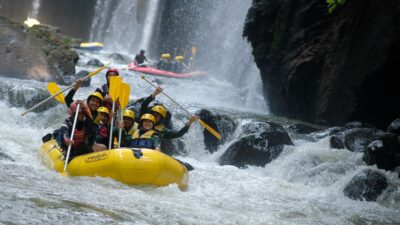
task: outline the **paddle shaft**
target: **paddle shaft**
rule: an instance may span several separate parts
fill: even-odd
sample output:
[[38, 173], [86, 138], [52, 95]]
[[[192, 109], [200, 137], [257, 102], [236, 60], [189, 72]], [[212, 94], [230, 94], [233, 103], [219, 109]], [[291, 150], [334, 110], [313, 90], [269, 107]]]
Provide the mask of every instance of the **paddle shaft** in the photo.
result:
[[[118, 144], [118, 148], [120, 148], [121, 144], [122, 140], [121, 142], [122, 134], [122, 129], [124, 128], [119, 128], [119, 133]], [[123, 113], [121, 108], [120, 119], [120, 121], [123, 121]]]
[[[109, 144], [108, 149], [111, 149], [111, 147], [113, 143], [112, 144], [113, 129], [114, 117], [112, 117], [111, 120], [110, 129], [110, 133]], [[115, 109], [115, 101], [113, 101], [112, 110], [113, 113]]]
[[[201, 125], [218, 139], [221, 140], [222, 136], [214, 129], [208, 125], [203, 121], [201, 119], [197, 119], [197, 120], [200, 124]], [[162, 92], [162, 93], [177, 105], [183, 110], [191, 116], [195, 116], [186, 109], [178, 103], [171, 97], [163, 91]], [[157, 88], [157, 86], [152, 83], [152, 82], [147, 79], [142, 75], [142, 79], [143, 79], [151, 85]]]
[[[74, 133], [76, 127], [78, 115], [79, 114], [80, 104], [77, 104], [77, 106], [74, 119], [73, 126], [72, 128], [70, 140], [73, 141]], [[71, 149], [72, 145], [71, 142], [68, 147], [66, 159], [64, 164], [64, 168], [63, 170], [65, 173], [69, 159]]]
[[[73, 84], [69, 86], [58, 92], [47, 98], [41, 102], [37, 104], [21, 114], [21, 116], [23, 116], [32, 111], [36, 109], [45, 103], [49, 100], [59, 95], [72, 88], [76, 84]], [[90, 77], [93, 76], [98, 73], [112, 63], [110, 62], [104, 66], [94, 71], [83, 78], [81, 79], [84, 80], [85, 80]]]
[[[189, 111], [178, 103], [171, 97], [163, 91], [162, 92], [162, 93], [177, 105], [183, 110], [191, 116], [195, 116], [193, 114], [189, 112]], [[143, 79], [151, 85], [156, 88], [157, 88], [157, 86], [153, 84], [153, 83], [143, 76], [142, 75], [142, 79]]]

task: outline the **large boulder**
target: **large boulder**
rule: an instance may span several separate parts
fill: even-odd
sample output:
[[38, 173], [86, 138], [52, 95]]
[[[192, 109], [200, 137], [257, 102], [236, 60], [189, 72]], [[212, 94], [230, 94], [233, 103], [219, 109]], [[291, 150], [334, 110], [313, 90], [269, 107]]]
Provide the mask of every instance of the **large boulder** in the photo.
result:
[[398, 135], [399, 137], [400, 135], [400, 118], [399, 118], [395, 120], [388, 126], [387, 131], [388, 132], [394, 133]]
[[114, 62], [121, 64], [128, 64], [132, 62], [133, 60], [128, 56], [118, 53], [113, 53], [109, 55], [109, 58], [113, 59]]
[[346, 129], [343, 127], [332, 127], [324, 130], [311, 133], [306, 135], [305, 139], [309, 141], [314, 142], [318, 141], [329, 136], [337, 134], [344, 131]]
[[379, 168], [387, 170], [394, 170], [395, 168], [400, 166], [400, 144], [397, 135], [387, 135], [369, 144], [363, 156], [363, 160], [369, 165], [375, 165]]
[[104, 65], [101, 61], [95, 58], [93, 58], [89, 60], [86, 64], [86, 65], [90, 66], [99, 67], [103, 67]]
[[[337, 7], [332, 13], [328, 13], [327, 1], [321, 0], [253, 0], [246, 19], [243, 34], [252, 45], [254, 58], [259, 69], [271, 112], [277, 115], [303, 120], [308, 122], [332, 126], [342, 124], [350, 120], [360, 120], [368, 122], [381, 128], [385, 127], [400, 114], [400, 104], [396, 104], [400, 98], [396, 73], [398, 69], [398, 55], [400, 55], [400, 21], [398, 17], [400, 10], [400, 0], [388, 0], [383, 3], [375, 0], [355, 1], [346, 1], [344, 5]], [[368, 22], [363, 22], [367, 17], [372, 19]]]
[[365, 128], [354, 128], [352, 129], [348, 129], [340, 133], [333, 135], [330, 140], [331, 148], [336, 148], [340, 149], [345, 148], [353, 152], [365, 152], [366, 148], [371, 142], [382, 138], [389, 135], [390, 137], [390, 134], [377, 129]]
[[277, 158], [283, 149], [284, 145], [291, 145], [293, 144], [289, 136], [282, 126], [271, 122], [252, 122], [244, 125], [242, 128], [242, 132], [238, 140], [231, 145], [221, 157], [219, 161], [221, 165], [233, 165], [239, 167], [244, 167], [248, 165], [260, 166], [264, 166], [268, 163]]
[[321, 131], [321, 129], [317, 127], [310, 125], [303, 124], [297, 123], [298, 124], [293, 124], [287, 127], [287, 130], [294, 133], [301, 134], [308, 134], [316, 132]]
[[[0, 81], [0, 100], [7, 101], [9, 106], [16, 107], [23, 107], [27, 109], [37, 104], [50, 96], [49, 92], [45, 88], [41, 87], [36, 84], [31, 84], [36, 81], [17, 82], [12, 79]], [[35, 109], [34, 112], [41, 112], [46, 110], [57, 105], [57, 100], [53, 99]]]
[[385, 175], [379, 172], [371, 170], [365, 170], [353, 177], [353, 179], [348, 183], [344, 189], [344, 194], [348, 197], [352, 199], [357, 200], [376, 201], [380, 194], [385, 190], [388, 185], [387, 179], [386, 179]]
[[200, 119], [212, 128], [221, 134], [222, 138], [219, 140], [211, 133], [206, 129], [203, 130], [204, 142], [206, 149], [210, 152], [214, 152], [219, 148], [217, 147], [227, 141], [231, 140], [233, 133], [237, 126], [236, 122], [233, 119], [226, 115], [219, 114], [215, 114], [210, 111], [205, 109], [201, 109], [198, 115]]
[[61, 36], [58, 28], [47, 26], [35, 26], [31, 28], [27, 28], [17, 23], [12, 22], [4, 17], [0, 17], [0, 48], [5, 50], [0, 52], [0, 75], [10, 77], [26, 79], [31, 79], [43, 81], [50, 81], [63, 82], [62, 76], [67, 75], [75, 74], [75, 65], [79, 58], [79, 56], [75, 51], [71, 50], [67, 44], [68, 38]]

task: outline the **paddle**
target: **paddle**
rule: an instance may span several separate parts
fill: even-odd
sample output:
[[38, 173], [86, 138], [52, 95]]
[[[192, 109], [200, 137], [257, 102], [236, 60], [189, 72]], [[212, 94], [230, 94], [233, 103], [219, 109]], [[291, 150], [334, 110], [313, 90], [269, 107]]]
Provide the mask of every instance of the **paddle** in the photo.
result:
[[[54, 82], [50, 82], [52, 83], [49, 83], [47, 87], [50, 94], [52, 95], [56, 93], [61, 91], [61, 88]], [[65, 100], [64, 93], [63, 95], [62, 93], [57, 96], [55, 96], [55, 99], [59, 102], [63, 104], [65, 104]]]
[[[58, 96], [59, 95], [72, 88], [76, 84], [73, 84], [67, 87], [62, 90], [61, 90], [37, 104], [21, 114], [21, 116], [23, 116], [39, 107], [45, 103], [49, 100]], [[104, 66], [99, 68], [91, 73], [90, 73], [81, 80], [86, 80], [86, 79], [91, 77], [95, 75], [111, 64], [111, 62]]]
[[[71, 135], [70, 139], [72, 142], [74, 135], [74, 129], [75, 131], [78, 116], [80, 107], [80, 104], [77, 104], [77, 106], [74, 119]], [[66, 172], [66, 168], [68, 163], [71, 149], [72, 145], [71, 142], [68, 146], [67, 154], [66, 159], [64, 164], [64, 168], [63, 171]]]
[[[198, 119], [198, 122], [206, 129], [218, 139], [220, 140], [222, 138], [220, 134], [211, 127], [204, 122], [200, 119]], [[162, 93], [177, 105], [181, 108], [187, 113], [192, 116], [195, 116], [191, 113], [186, 109], [178, 103], [172, 98], [163, 91], [162, 92]], [[140, 76], [147, 82], [154, 87], [157, 88], [157, 86], [155, 85], [150, 81], [144, 77], [144, 75]]]
[[197, 48], [193, 46], [191, 50], [192, 54], [192, 56], [193, 58], [196, 54], [197, 50]]
[[[110, 79], [110, 84], [109, 93], [111, 97], [113, 102], [112, 107], [112, 112], [116, 111], [115, 110], [115, 103], [120, 93], [120, 87], [122, 79], [120, 76], [111, 76]], [[111, 118], [110, 131], [110, 136], [108, 149], [111, 149], [112, 141], [112, 133], [113, 129], [114, 117]]]
[[[122, 82], [120, 88], [119, 101], [121, 109], [120, 117], [120, 121], [123, 121], [123, 109], [124, 111], [129, 101], [130, 93], [130, 87], [128, 83]], [[118, 147], [119, 149], [121, 145], [122, 129], [123, 128], [119, 128], [119, 136], [118, 143]]]

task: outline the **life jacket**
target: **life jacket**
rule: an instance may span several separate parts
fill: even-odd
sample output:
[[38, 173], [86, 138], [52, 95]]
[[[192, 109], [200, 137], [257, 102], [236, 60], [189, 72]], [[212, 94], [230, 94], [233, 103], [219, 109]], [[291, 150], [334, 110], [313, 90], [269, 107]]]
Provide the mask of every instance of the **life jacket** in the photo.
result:
[[99, 125], [98, 135], [100, 135], [102, 137], [106, 138], [108, 135], [108, 126], [103, 125]]
[[130, 129], [131, 130], [127, 131], [127, 135], [132, 136], [134, 135], [132, 134], [134, 134], [137, 129], [138, 131], [138, 125], [135, 121], [134, 123]]
[[87, 137], [86, 130], [87, 129], [83, 128], [80, 130], [76, 129], [74, 130], [74, 134], [73, 138], [74, 144], [71, 146], [75, 149], [80, 148], [78, 147], [84, 144]]
[[140, 129], [136, 129], [134, 133], [130, 144], [130, 147], [135, 148], [144, 148], [155, 149], [155, 144], [151, 139], [156, 133], [156, 131], [152, 130], [147, 131], [143, 134], [140, 137], [139, 135]]

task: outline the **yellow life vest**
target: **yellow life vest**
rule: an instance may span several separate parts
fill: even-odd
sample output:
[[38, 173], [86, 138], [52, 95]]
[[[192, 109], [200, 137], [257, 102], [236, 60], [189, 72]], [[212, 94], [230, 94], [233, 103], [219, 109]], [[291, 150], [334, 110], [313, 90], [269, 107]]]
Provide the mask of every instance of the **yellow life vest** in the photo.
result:
[[133, 125], [131, 128], [127, 133], [129, 136], [133, 136], [134, 132], [138, 129], [138, 125], [135, 121]]
[[132, 139], [130, 145], [131, 148], [144, 148], [155, 149], [155, 144], [151, 138], [157, 133], [155, 130], [151, 130], [147, 131], [139, 137], [139, 135], [140, 129], [136, 129], [132, 137]]
[[139, 137], [139, 131], [141, 130], [137, 129], [136, 129], [133, 134], [132, 138], [135, 139], [150, 139], [153, 135], [157, 133], [155, 130], [149, 130], [147, 131]]

